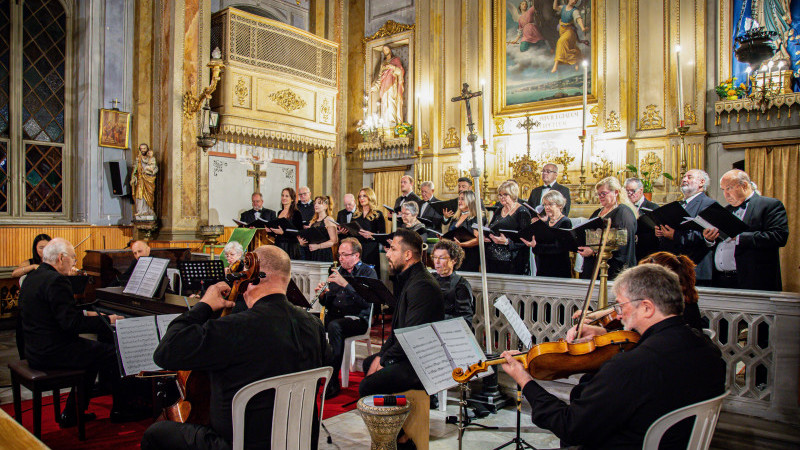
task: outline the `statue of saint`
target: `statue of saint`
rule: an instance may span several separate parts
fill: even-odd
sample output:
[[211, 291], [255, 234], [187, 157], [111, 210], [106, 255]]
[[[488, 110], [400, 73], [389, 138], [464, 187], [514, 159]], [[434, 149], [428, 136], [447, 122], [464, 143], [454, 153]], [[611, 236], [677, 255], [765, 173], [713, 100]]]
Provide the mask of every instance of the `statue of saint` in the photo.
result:
[[141, 220], [151, 220], [155, 219], [155, 203], [156, 175], [158, 172], [158, 168], [156, 159], [148, 145], [143, 143], [139, 147], [139, 154], [136, 159], [130, 181], [133, 197], [135, 204], [135, 218]]
[[405, 70], [400, 59], [394, 56], [390, 47], [385, 45], [382, 49], [383, 55], [377, 78], [373, 83], [370, 90], [379, 93], [380, 102], [379, 117], [383, 122], [383, 126], [388, 127], [404, 122], [404, 114], [403, 110], [404, 104], [403, 98], [404, 90], [404, 80]]

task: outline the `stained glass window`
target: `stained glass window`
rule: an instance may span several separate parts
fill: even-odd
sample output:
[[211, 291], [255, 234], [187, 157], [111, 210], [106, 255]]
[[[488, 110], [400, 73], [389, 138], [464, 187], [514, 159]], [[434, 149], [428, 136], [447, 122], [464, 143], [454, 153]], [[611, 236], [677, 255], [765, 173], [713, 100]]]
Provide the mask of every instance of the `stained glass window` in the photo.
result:
[[62, 148], [58, 146], [26, 144], [25, 149], [25, 179], [26, 211], [31, 212], [62, 212]]
[[57, 0], [26, 0], [23, 4], [23, 66], [22, 81], [23, 92], [22, 119], [23, 139], [44, 142], [64, 143], [64, 94], [66, 35], [66, 15], [64, 9]]
[[[11, 32], [10, 9], [10, 2], [6, 1], [0, 0], [0, 137], [9, 138], [10, 112], [9, 103], [10, 83], [10, 38]], [[3, 164], [5, 164], [5, 151], [4, 149]], [[0, 184], [5, 189], [4, 181]], [[0, 209], [1, 212], [6, 210]]]

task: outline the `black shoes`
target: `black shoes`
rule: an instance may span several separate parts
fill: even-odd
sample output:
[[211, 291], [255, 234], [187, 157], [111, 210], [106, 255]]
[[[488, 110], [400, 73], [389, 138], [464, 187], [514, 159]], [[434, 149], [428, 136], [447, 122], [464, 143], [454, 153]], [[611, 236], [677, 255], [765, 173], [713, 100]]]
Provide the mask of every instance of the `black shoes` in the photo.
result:
[[432, 394], [434, 395], [430, 395], [430, 409], [438, 409], [439, 405], [438, 394]]
[[[69, 413], [62, 413], [58, 422], [59, 423], [59, 427], [63, 429], [73, 427], [77, 425], [77, 418], [76, 413], [73, 412]], [[84, 423], [95, 420], [97, 415], [93, 413], [83, 413]]]
[[336, 397], [340, 394], [341, 390], [340, 384], [338, 378], [337, 379], [330, 381], [326, 389], [325, 394], [325, 400], [329, 400]]

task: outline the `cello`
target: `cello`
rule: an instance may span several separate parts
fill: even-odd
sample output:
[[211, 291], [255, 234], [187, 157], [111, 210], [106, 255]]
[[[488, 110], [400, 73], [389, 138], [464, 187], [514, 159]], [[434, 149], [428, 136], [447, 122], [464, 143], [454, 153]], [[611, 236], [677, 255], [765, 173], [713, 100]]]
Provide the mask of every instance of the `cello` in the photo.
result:
[[[210, 382], [206, 371], [178, 370], [180, 371], [149, 373], [140, 374], [141, 377], [156, 376], [175, 376], [179, 397], [175, 403], [164, 408], [160, 419], [183, 423], [192, 423], [202, 425], [210, 425]], [[234, 301], [240, 293], [246, 290], [248, 284], [263, 277], [260, 271], [257, 255], [251, 252], [247, 252], [242, 259], [231, 265], [231, 273], [227, 275], [227, 281], [232, 282], [231, 290], [227, 297], [230, 301]], [[226, 308], [221, 311], [220, 318], [230, 314], [232, 308]]]
[[[585, 342], [577, 342], [569, 343], [562, 339], [555, 342], [547, 342], [533, 346], [528, 352], [514, 355], [513, 358], [519, 360], [534, 379], [543, 380], [554, 380], [568, 377], [574, 374], [595, 371], [604, 363], [620, 352], [633, 348], [639, 340], [639, 334], [634, 331], [621, 330], [607, 333], [593, 338]], [[506, 363], [505, 358], [497, 358], [470, 365], [467, 369], [457, 368], [452, 371], [452, 378], [459, 383], [467, 382], [478, 373], [488, 370], [489, 366]], [[595, 265], [592, 278], [585, 298], [578, 326], [575, 341], [580, 338], [599, 270], [602, 260], [598, 258]], [[611, 221], [608, 219], [600, 244], [600, 254], [604, 251], [611, 227]]]

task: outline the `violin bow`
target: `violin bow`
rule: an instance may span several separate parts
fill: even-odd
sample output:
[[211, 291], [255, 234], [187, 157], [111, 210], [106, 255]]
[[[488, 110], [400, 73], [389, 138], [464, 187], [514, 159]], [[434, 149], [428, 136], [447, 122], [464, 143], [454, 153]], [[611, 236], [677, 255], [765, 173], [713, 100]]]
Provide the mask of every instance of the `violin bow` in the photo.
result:
[[579, 339], [581, 337], [585, 316], [586, 316], [597, 278], [599, 274], [600, 265], [602, 264], [602, 259], [600, 255], [604, 252], [608, 237], [609, 237], [611, 226], [611, 220], [607, 219], [606, 227], [602, 235], [600, 245], [591, 280], [588, 291], [585, 298], [584, 303], [578, 325], [575, 340]]
[[76, 249], [93, 235], [92, 234], [91, 232], [89, 235], [82, 240], [76, 245], [73, 247]]

